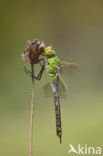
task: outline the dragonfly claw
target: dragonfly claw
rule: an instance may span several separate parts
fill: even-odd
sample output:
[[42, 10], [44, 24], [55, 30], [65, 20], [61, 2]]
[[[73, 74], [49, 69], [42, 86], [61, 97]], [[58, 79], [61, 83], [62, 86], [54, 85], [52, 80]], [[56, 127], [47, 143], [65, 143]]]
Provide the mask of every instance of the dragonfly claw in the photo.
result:
[[39, 78], [34, 75], [33, 76], [31, 71], [29, 71], [25, 66], [24, 69], [25, 73], [34, 79], [39, 80]]

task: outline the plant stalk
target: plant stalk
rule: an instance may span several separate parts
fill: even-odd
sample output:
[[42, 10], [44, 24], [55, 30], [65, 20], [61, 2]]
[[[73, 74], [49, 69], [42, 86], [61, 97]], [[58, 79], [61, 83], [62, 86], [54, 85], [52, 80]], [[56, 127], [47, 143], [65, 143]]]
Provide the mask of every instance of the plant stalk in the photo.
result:
[[30, 156], [32, 156], [32, 150], [33, 136], [33, 125], [34, 111], [34, 77], [33, 79], [34, 71], [34, 63], [31, 62], [31, 66], [32, 78], [32, 91], [31, 104], [31, 109], [30, 122]]

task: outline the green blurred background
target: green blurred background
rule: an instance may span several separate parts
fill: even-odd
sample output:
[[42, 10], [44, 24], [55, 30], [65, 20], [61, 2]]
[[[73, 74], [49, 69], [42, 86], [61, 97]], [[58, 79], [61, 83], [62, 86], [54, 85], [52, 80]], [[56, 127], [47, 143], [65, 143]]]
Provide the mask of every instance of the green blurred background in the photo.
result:
[[[26, 47], [26, 41], [37, 38], [45, 42], [46, 46], [53, 45], [59, 57], [64, 60], [71, 62], [75, 62], [79, 64], [79, 69], [72, 76], [68, 77], [69, 84], [69, 97], [65, 100], [61, 100], [62, 125], [63, 131], [63, 138], [62, 143], [60, 146], [55, 130], [55, 116], [53, 99], [48, 99], [43, 96], [42, 87], [47, 80], [46, 73], [40, 82], [35, 81], [35, 105], [33, 145], [33, 155], [40, 156], [63, 156], [74, 155], [72, 154], [68, 154], [69, 144], [73, 144], [76, 148], [78, 144], [91, 146], [100, 146], [103, 148], [103, 83], [103, 0], [54, 0], [50, 1], [16, 0], [0, 0], [0, 70], [1, 74], [0, 79], [0, 156], [28, 156], [29, 150], [29, 133], [31, 86], [31, 78], [24, 73], [24, 66], [29, 68], [29, 64], [24, 62], [21, 57], [21, 54]], [[37, 64], [35, 68], [36, 73], [40, 70]]]

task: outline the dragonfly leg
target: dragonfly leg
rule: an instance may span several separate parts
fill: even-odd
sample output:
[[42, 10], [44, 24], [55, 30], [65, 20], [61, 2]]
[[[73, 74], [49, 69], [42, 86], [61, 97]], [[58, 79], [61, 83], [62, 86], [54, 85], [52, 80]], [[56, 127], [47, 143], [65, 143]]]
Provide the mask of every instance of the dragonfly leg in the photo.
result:
[[32, 75], [31, 71], [29, 71], [25, 66], [24, 69], [25, 73], [32, 77]]
[[42, 65], [40, 61], [39, 62], [39, 63], [42, 68]]
[[42, 67], [37, 77], [35, 78], [38, 80], [40, 80], [42, 76], [44, 69], [45, 71], [45, 66], [40, 64]]
[[25, 73], [27, 74], [34, 79], [39, 80], [41, 79], [44, 69], [45, 71], [45, 66], [43, 65], [41, 65], [42, 67], [38, 75], [39, 76], [32, 75], [32, 72], [30, 71], [25, 67], [24, 68]]
[[38, 80], [36, 76], [31, 74], [33, 73], [30, 71], [25, 67], [24, 68], [25, 73], [34, 79], [37, 79]]

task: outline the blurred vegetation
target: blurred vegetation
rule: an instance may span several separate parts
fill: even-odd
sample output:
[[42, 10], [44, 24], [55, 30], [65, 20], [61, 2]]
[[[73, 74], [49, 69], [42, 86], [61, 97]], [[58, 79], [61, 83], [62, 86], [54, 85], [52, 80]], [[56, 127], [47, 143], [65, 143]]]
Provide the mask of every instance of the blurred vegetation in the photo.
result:
[[[103, 138], [102, 134], [103, 130], [103, 121], [102, 123], [103, 115], [102, 111], [103, 109], [103, 38], [103, 1], [90, 0], [70, 0], [58, 1], [60, 0], [52, 1], [37, 1], [27, 0], [23, 1], [17, 0], [14, 1], [10, 0], [1, 0], [0, 4], [0, 68], [1, 73], [0, 80], [0, 148], [0, 155], [5, 156], [24, 156], [28, 155], [29, 149], [29, 131], [30, 109], [31, 83], [30, 77], [25, 74], [23, 67], [25, 66], [29, 68], [29, 64], [22, 61], [21, 54], [26, 47], [26, 41], [37, 38], [44, 41], [46, 45], [53, 45], [55, 50], [57, 51], [57, 55], [62, 59], [71, 62], [75, 62], [79, 64], [79, 70], [71, 77], [67, 79], [70, 81], [69, 92], [69, 97], [65, 100], [61, 100], [62, 125], [63, 129], [63, 142], [60, 146], [55, 130], [55, 117], [53, 99], [47, 99], [43, 96], [42, 89], [43, 84], [47, 81], [46, 75], [45, 74], [40, 82], [35, 81], [35, 105], [34, 128], [34, 134], [33, 141], [34, 139], [33, 151], [34, 155], [39, 156], [45, 155], [46, 156], [58, 156], [68, 155], [69, 144], [77, 145], [77, 144], [97, 145], [102, 147], [103, 143]], [[36, 73], [40, 70], [37, 64], [35, 67]]]

